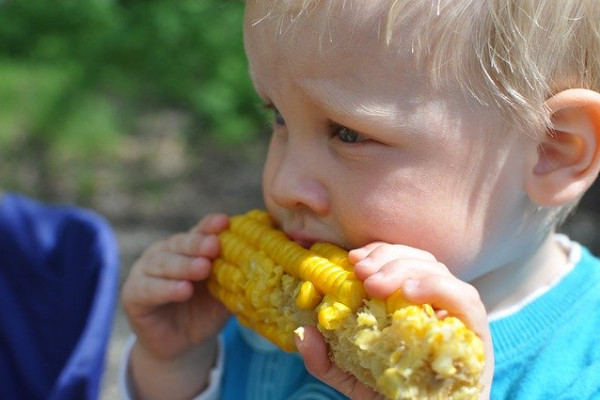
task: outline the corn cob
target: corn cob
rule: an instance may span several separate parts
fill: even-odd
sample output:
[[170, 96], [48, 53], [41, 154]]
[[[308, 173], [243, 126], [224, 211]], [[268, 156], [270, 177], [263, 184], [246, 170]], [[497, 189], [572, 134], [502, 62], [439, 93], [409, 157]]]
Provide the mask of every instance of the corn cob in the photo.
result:
[[438, 319], [431, 306], [410, 304], [403, 300], [400, 292], [396, 292], [384, 301], [368, 298], [362, 284], [354, 275], [345, 250], [329, 243], [318, 243], [307, 249], [288, 239], [284, 233], [275, 228], [268, 214], [261, 210], [252, 210], [246, 214], [231, 217], [229, 229], [220, 235], [221, 255], [214, 263], [208, 286], [211, 293], [222, 301], [241, 323], [253, 329], [286, 351], [296, 351], [294, 333], [300, 326], [316, 325], [330, 346], [332, 359], [337, 365], [387, 397], [394, 399], [473, 399], [478, 397], [480, 391], [479, 378], [484, 366], [482, 341], [458, 319], [453, 317]]

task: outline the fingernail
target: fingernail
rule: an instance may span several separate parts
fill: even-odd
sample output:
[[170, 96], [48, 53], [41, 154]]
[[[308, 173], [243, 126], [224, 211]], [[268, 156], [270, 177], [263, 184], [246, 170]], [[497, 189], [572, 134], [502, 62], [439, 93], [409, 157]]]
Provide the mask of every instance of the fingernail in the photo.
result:
[[402, 287], [403, 292], [409, 292], [414, 291], [418, 288], [419, 284], [419, 281], [414, 279], [409, 279], [405, 281]]
[[215, 243], [217, 240], [216, 236], [210, 235], [209, 236], [205, 236], [200, 244], [200, 250], [201, 254], [211, 254], [215, 248]]
[[379, 272], [376, 273], [372, 275], [367, 279], [371, 280], [380, 281], [385, 279], [385, 275], [383, 273]]
[[358, 249], [354, 249], [349, 252], [349, 256], [356, 258], [364, 257], [365, 252], [366, 254], [366, 249], [362, 248], [356, 248]]
[[358, 261], [355, 265], [355, 266], [365, 268], [369, 268], [372, 264], [372, 260], [368, 257]]
[[203, 268], [206, 266], [206, 258], [202, 257], [196, 257], [198, 258], [194, 258], [191, 262], [191, 267], [196, 269]]
[[188, 290], [189, 284], [189, 282], [187, 281], [181, 280], [183, 281], [175, 281], [173, 282], [173, 286], [174, 290], [178, 292], [186, 290]]

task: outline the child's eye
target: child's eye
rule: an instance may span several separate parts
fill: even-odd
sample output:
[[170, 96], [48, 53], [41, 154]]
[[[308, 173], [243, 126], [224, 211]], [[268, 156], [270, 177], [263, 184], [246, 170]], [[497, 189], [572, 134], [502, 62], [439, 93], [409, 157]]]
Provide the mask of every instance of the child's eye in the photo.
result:
[[369, 139], [363, 135], [346, 127], [337, 125], [332, 127], [335, 136], [345, 143], [360, 143], [368, 141]]
[[283, 126], [285, 125], [285, 121], [280, 112], [275, 108], [273, 108], [273, 120], [275, 124]]
[[270, 102], [268, 102], [264, 104], [263, 105], [264, 108], [273, 112], [273, 122], [277, 125], [285, 126], [285, 121], [282, 116], [278, 109]]

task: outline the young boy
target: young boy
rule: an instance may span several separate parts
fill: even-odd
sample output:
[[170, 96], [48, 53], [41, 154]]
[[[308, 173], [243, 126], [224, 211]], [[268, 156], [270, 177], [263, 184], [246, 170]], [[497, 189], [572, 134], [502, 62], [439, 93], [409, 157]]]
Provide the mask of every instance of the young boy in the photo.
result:
[[[600, 351], [597, 329], [600, 324], [600, 262], [581, 246], [555, 234], [555, 228], [597, 178], [600, 165], [600, 4], [597, 0], [559, 1], [462, 0], [427, 2], [408, 1], [248, 0], [246, 5], [245, 40], [252, 81], [263, 100], [274, 112], [274, 126], [263, 177], [265, 206], [289, 237], [304, 245], [326, 240], [350, 249], [355, 272], [373, 297], [384, 297], [400, 288], [408, 301], [432, 304], [437, 309], [460, 318], [485, 342], [487, 369], [482, 378], [483, 398], [503, 399], [588, 399], [600, 397]], [[325, 343], [313, 328], [296, 344], [303, 359], [277, 351], [235, 323], [219, 336], [229, 316], [221, 304], [207, 294], [204, 282], [219, 251], [216, 235], [228, 226], [226, 215], [208, 215], [190, 232], [179, 234], [151, 246], [133, 267], [122, 293], [123, 304], [136, 334], [124, 375], [130, 393], [143, 398], [230, 398], [267, 399], [376, 398], [375, 394], [329, 362]]]

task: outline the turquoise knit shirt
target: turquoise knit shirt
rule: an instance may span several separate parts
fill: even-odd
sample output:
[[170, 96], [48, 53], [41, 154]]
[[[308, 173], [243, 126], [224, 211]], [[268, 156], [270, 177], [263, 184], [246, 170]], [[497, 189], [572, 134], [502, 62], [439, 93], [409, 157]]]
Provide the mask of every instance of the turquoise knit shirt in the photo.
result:
[[491, 322], [490, 326], [494, 343], [495, 357], [495, 369], [491, 400], [560, 399], [600, 399], [600, 260], [592, 255], [587, 250], [576, 245], [573, 251], [581, 251], [581, 258], [572, 271], [553, 288], [518, 312], [507, 317]]

